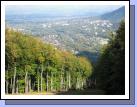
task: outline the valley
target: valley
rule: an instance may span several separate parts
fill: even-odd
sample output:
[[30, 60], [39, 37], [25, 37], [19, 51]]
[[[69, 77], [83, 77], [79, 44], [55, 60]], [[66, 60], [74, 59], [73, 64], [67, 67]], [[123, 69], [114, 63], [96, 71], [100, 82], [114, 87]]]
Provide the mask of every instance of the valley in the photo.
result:
[[[118, 27], [120, 21], [124, 16], [120, 16], [116, 18], [120, 20], [118, 22], [111, 21], [114, 18], [110, 16], [113, 12], [106, 15], [105, 20], [103, 15], [101, 16], [90, 16], [64, 17], [49, 17], [42, 15], [32, 15], [30, 18], [30, 15], [24, 15], [21, 17], [20, 17], [17, 15], [11, 16], [7, 16], [6, 23], [6, 27], [11, 28], [18, 31], [28, 34], [34, 35], [41, 38], [42, 40], [55, 46], [60, 49], [69, 51], [75, 54], [80, 54], [84, 51], [93, 53], [94, 54], [98, 54], [102, 46], [108, 43], [109, 39], [109, 36], [111, 33], [114, 34]], [[97, 55], [93, 56], [92, 54], [92, 58], [93, 62], [96, 62]], [[116, 12], [123, 12], [123, 7], [119, 9]], [[108, 16], [108, 21], [107, 19]]]

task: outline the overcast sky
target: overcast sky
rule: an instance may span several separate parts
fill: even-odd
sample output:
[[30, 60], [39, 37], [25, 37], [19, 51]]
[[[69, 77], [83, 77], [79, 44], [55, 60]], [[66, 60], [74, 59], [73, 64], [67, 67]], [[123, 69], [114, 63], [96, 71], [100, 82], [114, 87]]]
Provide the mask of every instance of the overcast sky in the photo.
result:
[[123, 6], [119, 5], [44, 5], [46, 6], [42, 5], [25, 5], [27, 6], [23, 5], [14, 5], [10, 6], [7, 6], [6, 9], [6, 15], [12, 14], [16, 14], [20, 15], [25, 14], [40, 14], [55, 15], [55, 16], [57, 15], [65, 16], [82, 15], [92, 15], [94, 16], [102, 14], [108, 12], [110, 12], [119, 8]]

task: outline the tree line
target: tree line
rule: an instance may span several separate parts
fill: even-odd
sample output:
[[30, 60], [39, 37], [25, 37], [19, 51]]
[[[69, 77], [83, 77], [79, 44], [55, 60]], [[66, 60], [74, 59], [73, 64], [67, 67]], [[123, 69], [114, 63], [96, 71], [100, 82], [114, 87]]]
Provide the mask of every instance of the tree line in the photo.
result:
[[8, 94], [28, 93], [35, 92], [45, 92], [52, 91], [50, 92], [57, 91], [66, 91], [70, 89], [82, 89], [87, 86], [86, 82], [88, 77], [92, 74], [92, 66], [90, 62], [84, 57], [82, 57], [76, 56], [70, 52], [55, 48], [55, 47], [42, 41], [41, 39], [16, 31], [7, 28], [5, 31], [5, 92]]
[[118, 29], [116, 32], [116, 34], [111, 33], [110, 35], [110, 39], [108, 44], [102, 48], [102, 50], [99, 58], [96, 64], [95, 65], [93, 74], [90, 78], [96, 82], [96, 88], [98, 88], [106, 91], [106, 94], [122, 95], [125, 94], [125, 24], [124, 20], [122, 20]]

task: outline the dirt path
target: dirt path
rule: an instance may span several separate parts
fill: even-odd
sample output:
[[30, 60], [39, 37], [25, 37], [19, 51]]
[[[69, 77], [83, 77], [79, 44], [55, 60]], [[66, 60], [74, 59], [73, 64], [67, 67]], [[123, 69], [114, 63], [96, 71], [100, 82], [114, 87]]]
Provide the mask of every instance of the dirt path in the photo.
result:
[[56, 95], [56, 93], [51, 92], [47, 92], [39, 93], [33, 92], [35, 93], [25, 93], [13, 94], [6, 94], [9, 95]]
[[44, 92], [40, 93], [36, 92], [29, 93], [19, 94], [8, 94], [11, 95], [103, 95], [106, 93], [102, 90], [94, 89], [88, 89], [84, 90], [73, 90], [58, 92]]

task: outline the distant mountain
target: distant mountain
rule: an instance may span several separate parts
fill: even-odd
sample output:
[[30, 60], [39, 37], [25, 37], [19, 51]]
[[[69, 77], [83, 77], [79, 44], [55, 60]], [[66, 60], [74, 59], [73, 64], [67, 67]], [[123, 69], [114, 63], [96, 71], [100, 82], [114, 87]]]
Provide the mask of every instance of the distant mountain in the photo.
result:
[[110, 20], [112, 22], [119, 22], [123, 19], [125, 18], [125, 7], [122, 7], [114, 11], [101, 15], [100, 18], [104, 20]]

